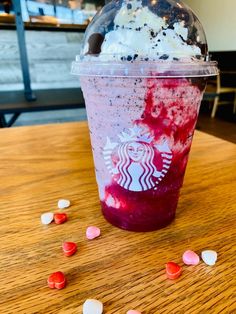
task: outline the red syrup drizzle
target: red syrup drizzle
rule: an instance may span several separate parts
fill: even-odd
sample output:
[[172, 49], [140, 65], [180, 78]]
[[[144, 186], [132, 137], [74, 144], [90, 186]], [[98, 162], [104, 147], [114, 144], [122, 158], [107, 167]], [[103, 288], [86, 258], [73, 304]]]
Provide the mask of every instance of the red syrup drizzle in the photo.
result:
[[[198, 109], [196, 103], [196, 114], [182, 125], [177, 127], [174, 120], [167, 119], [167, 110], [165, 106], [165, 98], [161, 104], [161, 112], [156, 117], [152, 114], [156, 106], [154, 94], [156, 88], [162, 88], [174, 90], [177, 86], [192, 86], [191, 82], [184, 79], [162, 79], [162, 85], [153, 79], [147, 79], [148, 90], [145, 99], [145, 108], [141, 118], [134, 122], [138, 125], [149, 128], [154, 136], [156, 142], [158, 142], [159, 138], [164, 135], [168, 138], [172, 137], [175, 143], [178, 141], [185, 148], [178, 152], [173, 151], [173, 156], [171, 165], [164, 179], [157, 185], [157, 189], [151, 189], [146, 191], [136, 192], [127, 190], [120, 186], [115, 182], [105, 188], [105, 201], [101, 202], [103, 214], [110, 223], [121, 228], [133, 231], [151, 231], [165, 227], [174, 219], [179, 196], [179, 191], [182, 185], [194, 130], [198, 113]], [[173, 106], [183, 107], [183, 94], [181, 97], [173, 99]], [[109, 197], [109, 207], [106, 201]], [[157, 155], [155, 159], [159, 159]]]

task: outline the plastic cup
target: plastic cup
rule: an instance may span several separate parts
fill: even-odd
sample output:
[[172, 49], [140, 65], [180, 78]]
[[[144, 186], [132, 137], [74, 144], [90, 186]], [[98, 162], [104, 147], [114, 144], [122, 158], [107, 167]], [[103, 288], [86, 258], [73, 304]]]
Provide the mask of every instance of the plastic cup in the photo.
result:
[[[84, 55], [79, 57], [73, 65], [72, 72], [80, 76], [80, 81], [85, 100], [94, 159], [96, 176], [103, 215], [112, 224], [121, 228], [133, 231], [152, 231], [166, 226], [174, 219], [178, 202], [180, 189], [182, 185], [196, 123], [203, 94], [208, 76], [217, 75], [217, 68], [215, 63], [203, 60], [191, 61], [184, 58], [170, 61], [162, 60], [122, 60], [119, 55], [114, 58], [100, 59], [95, 58], [89, 59]], [[92, 24], [92, 31], [88, 30], [87, 39], [94, 31], [95, 20]]]

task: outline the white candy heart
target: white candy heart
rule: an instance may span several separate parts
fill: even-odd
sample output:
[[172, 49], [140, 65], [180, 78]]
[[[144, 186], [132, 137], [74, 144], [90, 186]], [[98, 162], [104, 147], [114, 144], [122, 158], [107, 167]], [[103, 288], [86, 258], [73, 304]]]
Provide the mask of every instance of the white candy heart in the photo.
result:
[[45, 213], [41, 215], [41, 223], [45, 225], [46, 225], [50, 224], [53, 220], [54, 218], [54, 214], [50, 212], [46, 213]]
[[103, 312], [103, 305], [100, 301], [93, 299], [87, 299], [83, 305], [83, 314], [102, 314]]
[[201, 255], [202, 259], [204, 262], [206, 264], [210, 266], [216, 265], [215, 264], [217, 260], [217, 252], [216, 252], [212, 250], [204, 250], [206, 251], [202, 251]]
[[58, 208], [61, 209], [68, 208], [70, 205], [70, 201], [65, 199], [60, 199], [58, 202]]

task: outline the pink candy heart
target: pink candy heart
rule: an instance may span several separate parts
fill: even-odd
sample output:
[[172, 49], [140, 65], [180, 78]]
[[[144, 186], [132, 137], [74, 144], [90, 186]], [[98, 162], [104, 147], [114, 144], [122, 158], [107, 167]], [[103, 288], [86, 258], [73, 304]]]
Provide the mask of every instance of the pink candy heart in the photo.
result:
[[186, 251], [185, 251], [182, 257], [183, 261], [186, 265], [198, 265], [200, 261], [200, 259], [198, 255], [193, 251], [189, 250], [188, 250]]
[[91, 226], [89, 227], [88, 227], [86, 231], [86, 235], [87, 239], [91, 240], [95, 238], [99, 237], [101, 232], [99, 228], [95, 226]]
[[125, 314], [140, 314], [142, 313], [136, 310], [130, 310]]

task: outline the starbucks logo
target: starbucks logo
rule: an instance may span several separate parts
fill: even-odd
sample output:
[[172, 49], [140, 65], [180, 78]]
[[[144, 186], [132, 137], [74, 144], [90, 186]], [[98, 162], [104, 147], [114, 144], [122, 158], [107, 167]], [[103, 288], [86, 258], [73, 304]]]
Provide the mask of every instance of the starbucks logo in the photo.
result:
[[170, 167], [172, 159], [172, 153], [169, 147], [167, 140], [164, 140], [160, 143], [154, 141], [154, 137], [145, 129], [136, 125], [132, 128], [130, 128], [128, 132], [122, 132], [118, 135], [119, 141], [117, 142], [112, 142], [108, 136], [103, 150], [103, 154], [106, 166], [112, 177], [119, 185], [125, 189], [138, 192], [152, 189], [157, 189], [157, 185], [164, 179]]

